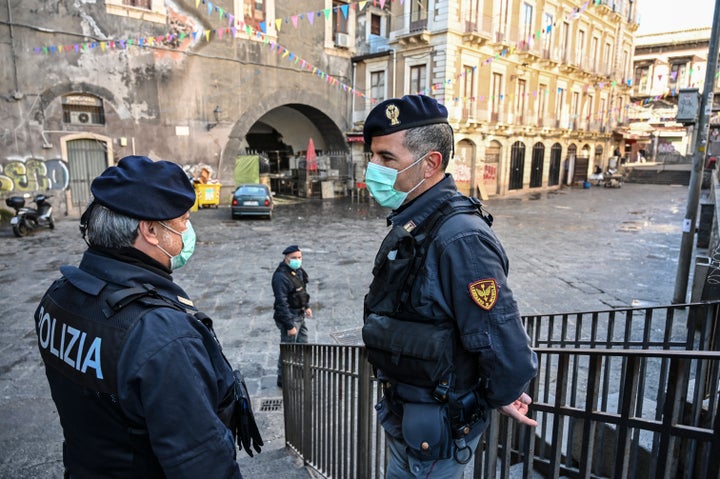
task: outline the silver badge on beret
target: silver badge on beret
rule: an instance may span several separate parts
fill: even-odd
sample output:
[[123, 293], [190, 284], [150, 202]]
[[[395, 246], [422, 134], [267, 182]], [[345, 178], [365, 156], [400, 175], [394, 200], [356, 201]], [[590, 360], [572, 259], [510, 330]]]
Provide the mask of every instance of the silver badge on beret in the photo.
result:
[[395, 104], [389, 104], [386, 108], [385, 112], [386, 116], [390, 121], [390, 125], [393, 126], [400, 124], [399, 117], [399, 110]]

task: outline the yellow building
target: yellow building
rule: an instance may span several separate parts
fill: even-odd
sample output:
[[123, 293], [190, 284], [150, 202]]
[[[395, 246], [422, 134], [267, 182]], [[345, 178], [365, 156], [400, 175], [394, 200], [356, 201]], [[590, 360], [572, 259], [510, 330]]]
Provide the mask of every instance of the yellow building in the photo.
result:
[[613, 131], [624, 124], [630, 97], [634, 32], [637, 28], [635, 2], [624, 0], [465, 0], [455, 1], [421, 0], [374, 2], [357, 18], [354, 87], [367, 95], [353, 104], [354, 129], [360, 132], [364, 118], [377, 101], [410, 93], [426, 93], [447, 105], [456, 136], [456, 153], [450, 169], [464, 193], [495, 195], [549, 189], [585, 180], [596, 164], [607, 169], [618, 144], [613, 139]]

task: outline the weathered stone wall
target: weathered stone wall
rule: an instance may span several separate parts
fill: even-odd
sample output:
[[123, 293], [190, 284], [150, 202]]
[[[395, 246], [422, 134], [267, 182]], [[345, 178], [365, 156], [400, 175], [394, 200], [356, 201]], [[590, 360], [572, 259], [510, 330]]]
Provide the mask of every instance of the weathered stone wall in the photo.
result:
[[[207, 4], [184, 1], [165, 4], [170, 11], [165, 24], [108, 14], [104, 1], [75, 1], [0, 0], [0, 104], [0, 163], [15, 160], [22, 162], [29, 158], [66, 160], [62, 139], [75, 134], [109, 138], [109, 164], [128, 154], [141, 154], [186, 165], [206, 164], [220, 170], [220, 179], [232, 178], [232, 159], [246, 147], [245, 136], [254, 123], [273, 108], [291, 105], [306, 116], [309, 124], [321, 119], [323, 137], [315, 142], [336, 148], [347, 148], [344, 139], [351, 98], [349, 94], [268, 47], [276, 42], [307, 62], [347, 83], [352, 71], [347, 53], [326, 47], [324, 21], [321, 17], [313, 28], [307, 21], [296, 28], [285, 24], [277, 36], [266, 42], [238, 31], [236, 39], [228, 29], [220, 39], [214, 32], [228, 26], [228, 19], [206, 12]], [[62, 96], [70, 93], [93, 94], [104, 101], [105, 125], [74, 125], [63, 121]], [[318, 9], [317, 2], [295, 1], [276, 11], [277, 17]], [[212, 32], [208, 42], [202, 34], [195, 43], [190, 36], [181, 41], [167, 41], [167, 35], [192, 32], [193, 28]], [[119, 48], [118, 42], [156, 37], [152, 46]], [[212, 4], [231, 12], [233, 1], [217, 1]], [[216, 122], [213, 109], [222, 109]], [[47, 47], [47, 53], [35, 51]], [[7, 181], [0, 186], [7, 191]]]

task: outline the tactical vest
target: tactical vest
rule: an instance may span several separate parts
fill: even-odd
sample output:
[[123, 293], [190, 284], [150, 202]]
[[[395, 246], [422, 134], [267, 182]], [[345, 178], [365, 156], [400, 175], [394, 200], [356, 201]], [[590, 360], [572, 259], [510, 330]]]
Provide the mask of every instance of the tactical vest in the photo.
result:
[[[134, 423], [123, 412], [118, 402], [117, 377], [117, 364], [128, 334], [142, 316], [153, 309], [168, 307], [192, 314], [160, 296], [150, 284], [140, 288], [120, 289], [108, 283], [97, 297], [78, 290], [64, 277], [57, 280], [42, 299], [35, 315], [38, 340], [53, 398], [62, 419], [65, 438], [64, 460], [67, 470], [79, 477], [165, 478], [164, 473], [153, 451], [144, 425]], [[211, 319], [201, 313], [196, 313], [199, 331], [214, 365], [226, 361], [213, 332]], [[234, 399], [232, 386], [217, 412], [225, 424], [229, 424]]]
[[288, 271], [285, 267], [285, 273], [291, 282], [293, 288], [291, 293], [289, 294], [288, 301], [289, 306], [294, 309], [303, 309], [307, 308], [309, 297], [306, 289], [305, 274], [304, 269], [302, 279], [299, 274], [292, 271]]
[[[403, 226], [394, 226], [383, 241], [375, 259], [372, 282], [364, 303], [364, 323], [362, 334], [371, 364], [389, 378], [409, 385], [433, 389], [442, 384], [446, 388], [456, 384], [462, 388], [468, 388], [477, 383], [476, 361], [472, 360], [469, 353], [459, 346], [458, 330], [452, 318], [426, 318], [412, 308], [410, 293], [418, 273], [423, 267], [430, 243], [443, 223], [456, 214], [478, 214], [490, 226], [493, 218], [483, 210], [479, 200], [458, 195], [447, 200], [426, 220], [418, 227], [408, 232]], [[471, 366], [458, 368], [458, 363]]]

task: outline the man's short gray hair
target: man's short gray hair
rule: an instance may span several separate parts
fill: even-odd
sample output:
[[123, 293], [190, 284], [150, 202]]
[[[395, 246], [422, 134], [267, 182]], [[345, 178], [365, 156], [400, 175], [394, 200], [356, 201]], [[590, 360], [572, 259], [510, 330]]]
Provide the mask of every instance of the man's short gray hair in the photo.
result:
[[403, 146], [409, 150], [417, 159], [431, 151], [437, 151], [441, 153], [442, 157], [442, 170], [446, 169], [453, 151], [453, 136], [451, 126], [444, 123], [440, 123], [414, 128], [408, 129], [404, 135]]
[[116, 249], [132, 246], [138, 234], [139, 220], [117, 213], [99, 204], [94, 204], [87, 225], [87, 240], [90, 245], [107, 248]]

